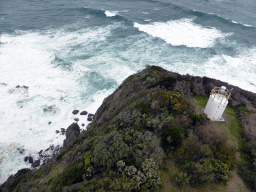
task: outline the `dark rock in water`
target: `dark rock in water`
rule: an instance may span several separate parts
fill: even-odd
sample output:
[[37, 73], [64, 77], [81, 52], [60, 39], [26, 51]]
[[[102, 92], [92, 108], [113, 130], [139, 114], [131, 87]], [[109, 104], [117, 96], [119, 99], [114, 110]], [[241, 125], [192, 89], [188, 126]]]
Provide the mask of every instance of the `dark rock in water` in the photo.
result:
[[80, 125], [85, 126], [85, 124], [83, 123]]
[[50, 150], [50, 148], [48, 148], [44, 151], [46, 151]]
[[40, 160], [36, 160], [34, 163], [33, 162], [31, 166], [34, 168], [39, 166], [40, 164]]
[[56, 134], [60, 133], [60, 131], [58, 130], [56, 130]]
[[26, 86], [21, 86], [25, 89], [28, 89], [30, 87]]
[[20, 88], [20, 85], [17, 85], [16, 88]]
[[93, 114], [89, 114], [87, 120], [88, 121], [92, 121], [95, 115]]
[[24, 162], [27, 162], [29, 158], [27, 155], [24, 159]]
[[75, 115], [79, 113], [79, 110], [74, 110], [72, 113]]
[[48, 126], [49, 125], [53, 122], [48, 122]]
[[28, 157], [29, 163], [33, 163], [33, 158], [30, 156]]
[[7, 86], [7, 84], [5, 83], [0, 83], [0, 85]]
[[22, 152], [26, 151], [24, 149], [20, 149], [19, 153], [22, 154], [24, 153]]
[[79, 114], [82, 115], [87, 115], [89, 113], [87, 111], [83, 111]]
[[65, 135], [66, 132], [64, 128], [61, 128], [61, 135]]
[[78, 121], [79, 121], [79, 118], [76, 118], [73, 120]]
[[52, 144], [48, 147], [52, 150], [54, 149], [54, 145]]
[[43, 110], [46, 114], [46, 112], [51, 112], [56, 113], [56, 105], [52, 105], [50, 106], [49, 106], [43, 109]]
[[78, 137], [80, 133], [80, 129], [77, 123], [73, 123], [67, 128], [66, 133], [66, 139], [64, 141], [63, 147], [66, 149], [68, 147], [72, 144], [74, 140]]
[[43, 151], [44, 150], [39, 150], [41, 151], [37, 154], [41, 155]]

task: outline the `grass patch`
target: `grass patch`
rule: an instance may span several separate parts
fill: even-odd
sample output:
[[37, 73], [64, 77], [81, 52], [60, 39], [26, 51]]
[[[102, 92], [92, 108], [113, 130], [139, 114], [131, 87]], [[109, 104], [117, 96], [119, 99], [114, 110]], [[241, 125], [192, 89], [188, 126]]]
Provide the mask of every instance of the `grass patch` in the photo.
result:
[[196, 101], [199, 106], [203, 108], [205, 108], [209, 98], [208, 97], [200, 96], [201, 95], [193, 97]]
[[53, 166], [54, 167], [56, 167], [49, 173], [50, 174], [46, 177], [46, 181], [47, 183], [52, 179], [62, 172], [63, 172], [63, 171], [65, 167], [66, 166], [64, 166], [61, 164], [57, 165], [59, 166], [55, 166], [57, 167]]
[[228, 127], [229, 129], [231, 134], [235, 137], [237, 141], [239, 151], [243, 146], [244, 144], [244, 142], [241, 136], [242, 132], [241, 122], [237, 116], [235, 109], [231, 108], [232, 107], [227, 106], [226, 110], [225, 110], [228, 117], [228, 122], [229, 120]]

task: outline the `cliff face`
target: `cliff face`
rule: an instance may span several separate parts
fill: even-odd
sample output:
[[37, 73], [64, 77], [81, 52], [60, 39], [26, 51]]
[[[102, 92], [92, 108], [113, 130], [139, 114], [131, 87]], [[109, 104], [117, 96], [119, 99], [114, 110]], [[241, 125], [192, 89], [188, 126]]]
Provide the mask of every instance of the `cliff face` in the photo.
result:
[[[22, 169], [15, 175], [11, 177], [0, 187], [0, 191], [168, 191], [186, 187], [187, 191], [199, 186], [202, 187], [211, 184], [210, 190], [221, 183], [229, 183], [232, 173], [237, 167], [238, 160], [236, 156], [247, 143], [253, 144], [256, 139], [255, 127], [256, 95], [215, 79], [195, 77], [188, 75], [180, 75], [155, 66], [149, 66], [140, 73], [130, 76], [119, 86], [115, 92], [106, 98], [96, 113], [93, 121], [82, 134], [76, 131], [80, 129], [77, 124], [71, 125], [67, 131], [67, 136], [62, 150], [58, 156], [42, 166], [37, 170]], [[233, 88], [227, 112], [225, 112], [226, 122], [222, 123], [212, 122], [201, 112], [208, 98], [211, 88], [225, 86], [229, 89]], [[245, 167], [239, 165], [241, 175], [245, 174], [249, 166]], [[241, 162], [248, 162], [246, 156]], [[252, 147], [248, 153], [255, 149]]]

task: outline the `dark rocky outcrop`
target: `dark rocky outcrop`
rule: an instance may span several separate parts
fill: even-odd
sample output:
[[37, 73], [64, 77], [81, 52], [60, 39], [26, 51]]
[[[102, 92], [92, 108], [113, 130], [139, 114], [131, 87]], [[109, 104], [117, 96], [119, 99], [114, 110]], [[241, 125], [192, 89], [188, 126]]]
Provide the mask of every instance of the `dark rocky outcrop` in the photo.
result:
[[90, 114], [89, 112], [88, 116], [87, 121], [93, 121], [93, 119], [95, 115], [94, 114]]
[[63, 147], [65, 149], [72, 144], [74, 140], [78, 137], [80, 133], [80, 129], [78, 125], [79, 124], [74, 123], [72, 124], [67, 128], [66, 133], [66, 139], [64, 140]]
[[40, 164], [40, 160], [36, 160], [34, 163], [33, 162], [31, 166], [34, 168], [39, 166]]

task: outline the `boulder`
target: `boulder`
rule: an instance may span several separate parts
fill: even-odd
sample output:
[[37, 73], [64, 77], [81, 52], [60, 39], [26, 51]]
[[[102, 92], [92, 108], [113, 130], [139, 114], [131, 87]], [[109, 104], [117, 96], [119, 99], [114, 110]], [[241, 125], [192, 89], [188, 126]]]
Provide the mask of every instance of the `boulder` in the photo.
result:
[[66, 131], [64, 128], [61, 128], [61, 135], [65, 135]]
[[64, 149], [68, 148], [79, 135], [80, 133], [80, 128], [77, 123], [73, 123], [67, 128], [66, 133], [66, 139], [64, 141], [63, 145]]
[[28, 157], [27, 155], [24, 159], [24, 162], [27, 162], [28, 161]]
[[34, 163], [33, 162], [31, 166], [34, 168], [39, 166], [40, 164], [40, 160], [36, 160]]
[[92, 121], [95, 115], [93, 114], [89, 114], [87, 120], [88, 121]]
[[87, 115], [89, 113], [87, 111], [83, 111], [79, 114], [82, 115]]
[[33, 158], [30, 156], [28, 157], [29, 163], [33, 163]]
[[79, 113], [79, 110], [73, 110], [72, 114], [73, 113], [75, 115]]

